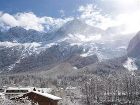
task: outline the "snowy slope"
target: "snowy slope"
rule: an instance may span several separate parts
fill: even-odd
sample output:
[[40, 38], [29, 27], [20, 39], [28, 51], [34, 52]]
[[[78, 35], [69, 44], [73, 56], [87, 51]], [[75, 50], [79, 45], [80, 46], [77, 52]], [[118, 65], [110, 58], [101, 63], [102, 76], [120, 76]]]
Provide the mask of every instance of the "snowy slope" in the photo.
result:
[[[48, 66], [47, 70], [48, 69], [54, 65], [64, 61], [69, 61], [69, 59], [76, 55], [80, 61], [81, 60], [83, 63], [83, 59], [87, 58], [89, 59], [85, 59], [89, 62], [84, 64], [93, 63], [93, 62], [89, 61], [90, 57], [93, 59], [94, 56], [96, 60], [95, 54], [98, 58], [98, 60], [102, 61], [102, 60], [116, 57], [121, 56], [126, 53], [126, 47], [125, 49], [126, 43], [122, 40], [113, 41], [109, 38], [105, 36], [103, 36], [107, 33], [105, 31], [95, 27], [90, 26], [86, 24], [81, 21], [76, 19], [68, 22], [62, 26], [62, 27], [57, 30], [53, 31], [50, 33], [46, 33], [40, 32], [33, 30], [26, 30], [20, 27], [16, 27], [12, 28], [7, 31], [3, 32], [0, 32], [0, 67], [1, 72], [10, 72], [13, 70], [16, 72], [34, 70], [32, 69], [37, 68], [43, 66]], [[80, 63], [82, 62], [77, 62]]]

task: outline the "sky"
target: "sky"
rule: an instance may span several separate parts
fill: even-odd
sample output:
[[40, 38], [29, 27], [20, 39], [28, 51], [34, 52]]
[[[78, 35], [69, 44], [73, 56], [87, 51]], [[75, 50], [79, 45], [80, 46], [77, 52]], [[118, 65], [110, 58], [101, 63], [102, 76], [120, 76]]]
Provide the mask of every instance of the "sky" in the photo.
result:
[[18, 12], [32, 12], [36, 14], [38, 16], [47, 16], [56, 17], [60, 17], [61, 15], [60, 11], [63, 10], [67, 11], [66, 12], [65, 14], [68, 16], [74, 15], [74, 11], [78, 8], [79, 5], [83, 5], [87, 3], [91, 2], [91, 0], [0, 0], [0, 10], [6, 12], [13, 14], [16, 14]]
[[106, 30], [109, 28], [121, 29], [122, 33], [126, 34], [129, 33], [133, 33], [139, 31], [140, 23], [140, 0], [0, 0], [0, 28], [5, 29], [12, 28], [10, 27], [20, 26], [26, 29], [34, 29], [38, 31], [46, 31], [55, 29], [60, 27], [68, 21], [72, 20], [76, 18], [80, 19], [84, 21], [88, 24], [92, 26], [98, 27], [102, 29]]

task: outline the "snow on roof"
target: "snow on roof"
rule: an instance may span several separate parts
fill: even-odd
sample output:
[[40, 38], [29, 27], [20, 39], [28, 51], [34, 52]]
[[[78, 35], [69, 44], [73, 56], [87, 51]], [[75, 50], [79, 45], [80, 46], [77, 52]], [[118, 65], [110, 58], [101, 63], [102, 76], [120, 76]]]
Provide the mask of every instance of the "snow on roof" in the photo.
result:
[[5, 90], [31, 90], [33, 88], [26, 87], [28, 88], [16, 87], [9, 87]]
[[61, 100], [62, 98], [46, 93], [43, 93], [35, 91], [30, 91], [32, 92], [45, 97], [49, 98], [53, 100]]
[[0, 96], [5, 95], [2, 93], [0, 93]]

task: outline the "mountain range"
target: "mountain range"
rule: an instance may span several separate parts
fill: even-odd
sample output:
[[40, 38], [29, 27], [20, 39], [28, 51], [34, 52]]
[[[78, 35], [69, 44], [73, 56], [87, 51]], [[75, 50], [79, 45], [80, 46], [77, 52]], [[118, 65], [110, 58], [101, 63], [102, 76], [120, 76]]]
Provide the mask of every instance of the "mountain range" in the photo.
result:
[[[129, 38], [125, 36], [120, 38], [118, 37], [114, 40], [112, 36], [112, 30], [115, 30], [110, 28], [106, 30], [103, 30], [99, 28], [88, 25], [80, 20], [76, 19], [68, 22], [58, 29], [53, 31], [49, 33], [44, 32], [40, 32], [33, 30], [27, 30], [21, 27], [13, 27], [6, 31], [0, 31], [0, 73], [14, 73], [41, 70], [48, 70], [62, 63], [67, 63], [71, 64], [74, 68], [78, 69], [94, 63], [106, 61], [106, 60], [127, 55], [127, 51], [128, 51], [128, 55], [133, 56], [139, 55], [139, 51], [138, 54], [134, 54], [134, 49], [138, 49], [140, 40], [139, 41], [138, 35], [131, 40], [128, 49], [126, 49], [129, 41]], [[135, 40], [138, 42], [134, 44]]]

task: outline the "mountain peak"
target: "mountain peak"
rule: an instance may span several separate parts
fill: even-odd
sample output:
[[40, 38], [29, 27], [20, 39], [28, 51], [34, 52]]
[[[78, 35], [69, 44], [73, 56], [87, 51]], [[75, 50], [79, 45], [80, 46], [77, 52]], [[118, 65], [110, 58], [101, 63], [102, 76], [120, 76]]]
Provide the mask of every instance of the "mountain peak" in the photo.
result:
[[72, 25], [70, 26], [75, 25], [88, 25], [86, 23], [79, 19], [74, 19], [74, 20], [67, 22], [66, 25]]
[[61, 33], [61, 36], [66, 36], [70, 34], [78, 34], [87, 36], [88, 35], [93, 35], [94, 36], [96, 34], [101, 34], [105, 31], [101, 29], [96, 27], [91, 26], [82, 21], [78, 19], [77, 19], [70, 21], [65, 24], [59, 29], [58, 29], [56, 33], [60, 36]]
[[77, 31], [75, 30], [79, 29], [89, 26], [87, 24], [78, 19], [73, 19], [75, 20], [70, 21], [63, 25], [60, 29], [62, 31], [70, 30], [73, 31]]
[[10, 32], [21, 31], [25, 31], [27, 30], [21, 27], [17, 26], [15, 27], [13, 27], [8, 30]]

